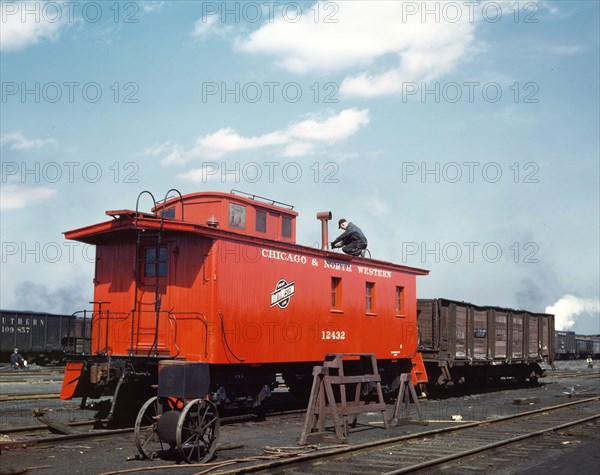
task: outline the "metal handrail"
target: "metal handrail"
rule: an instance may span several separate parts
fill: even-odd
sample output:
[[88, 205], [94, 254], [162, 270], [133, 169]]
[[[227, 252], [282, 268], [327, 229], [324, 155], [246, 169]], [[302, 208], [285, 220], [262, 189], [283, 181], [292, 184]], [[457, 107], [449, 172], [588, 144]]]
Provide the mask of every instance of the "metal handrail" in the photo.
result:
[[294, 206], [286, 203], [281, 202], [268, 198], [238, 190], [233, 189], [229, 191], [232, 195], [237, 193], [243, 195], [244, 195], [249, 198], [254, 200], [258, 198], [259, 199], [263, 200], [269, 204], [274, 205], [276, 204], [281, 205], [287, 207], [291, 210], [293, 210]]

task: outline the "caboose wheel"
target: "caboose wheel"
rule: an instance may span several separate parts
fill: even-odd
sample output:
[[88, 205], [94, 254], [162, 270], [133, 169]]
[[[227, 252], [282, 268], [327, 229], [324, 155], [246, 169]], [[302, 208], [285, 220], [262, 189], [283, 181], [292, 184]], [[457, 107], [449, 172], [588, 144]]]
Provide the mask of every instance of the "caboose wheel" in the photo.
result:
[[202, 399], [196, 399], [189, 402], [183, 410], [179, 418], [177, 426], [176, 439], [177, 448], [188, 463], [202, 463], [208, 461], [215, 452], [220, 432], [220, 425], [219, 418], [216, 406], [212, 402]]
[[158, 452], [163, 450], [163, 445], [156, 430], [158, 418], [163, 412], [162, 404], [157, 397], [152, 397], [141, 408], [136, 418], [134, 436], [135, 444], [142, 457], [147, 458], [154, 458]]

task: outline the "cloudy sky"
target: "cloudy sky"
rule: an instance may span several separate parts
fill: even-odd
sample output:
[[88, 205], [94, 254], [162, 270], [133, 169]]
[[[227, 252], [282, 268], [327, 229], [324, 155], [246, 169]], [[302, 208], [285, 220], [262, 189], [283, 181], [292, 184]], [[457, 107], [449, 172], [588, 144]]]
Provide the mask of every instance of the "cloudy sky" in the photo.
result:
[[157, 198], [173, 187], [185, 192], [238, 189], [293, 204], [299, 213], [298, 242], [312, 247], [321, 237], [316, 211], [329, 210], [358, 224], [367, 235], [372, 257], [432, 270], [417, 282], [420, 298], [444, 297], [481, 304], [557, 312], [559, 327], [587, 334], [600, 334], [599, 301], [599, 3], [595, 1], [522, 1], [492, 2], [338, 1], [304, 2], [149, 2], [2, 2], [1, 47], [2, 100], [1, 133], [1, 308], [70, 312], [86, 307], [92, 296], [94, 248], [63, 240], [62, 232], [105, 219], [104, 210], [134, 208], [139, 192], [150, 189]]

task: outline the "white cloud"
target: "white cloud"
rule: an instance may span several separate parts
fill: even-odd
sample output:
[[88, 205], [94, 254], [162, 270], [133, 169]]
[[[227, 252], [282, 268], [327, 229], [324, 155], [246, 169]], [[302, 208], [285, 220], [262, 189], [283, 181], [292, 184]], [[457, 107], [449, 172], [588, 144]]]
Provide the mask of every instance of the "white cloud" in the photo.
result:
[[160, 144], [155, 144], [145, 149], [137, 154], [138, 156], [149, 157], [154, 157], [161, 156], [163, 157], [161, 161], [164, 165], [174, 165], [186, 163], [188, 161], [184, 156], [184, 152], [183, 148], [176, 144], [172, 144], [169, 140]]
[[233, 30], [233, 26], [225, 24], [219, 21], [217, 16], [213, 16], [206, 18], [201, 18], [194, 22], [194, 29], [192, 33], [192, 37], [203, 40], [210, 36], [225, 36]]
[[281, 132], [277, 131], [254, 137], [245, 137], [241, 136], [234, 130], [230, 128], [222, 128], [216, 132], [205, 136], [197, 140], [193, 148], [193, 152], [197, 152], [196, 156], [204, 156], [208, 158], [217, 158], [227, 153], [243, 150], [247, 150], [261, 148], [274, 145], [280, 145], [285, 143], [289, 140], [287, 136]]
[[19, 131], [2, 134], [0, 137], [0, 147], [4, 148], [8, 148], [12, 150], [27, 150], [41, 148], [47, 145], [59, 145], [56, 140], [51, 138], [47, 139], [33, 139], [31, 140], [24, 137], [23, 133], [19, 129]]
[[330, 144], [334, 144], [344, 140], [358, 132], [361, 127], [367, 126], [370, 120], [368, 108], [360, 110], [353, 108], [342, 110], [339, 114], [331, 114], [325, 117], [308, 117], [291, 124], [284, 130], [277, 130], [256, 136], [243, 136], [231, 127], [222, 128], [213, 133], [208, 134], [198, 138], [191, 147], [185, 148], [169, 141], [154, 145], [143, 150], [139, 155], [151, 157], [161, 156], [161, 165], [174, 165], [183, 164], [196, 159], [215, 159], [234, 152], [263, 149], [268, 147], [283, 146], [282, 156], [293, 157], [308, 155], [313, 153], [316, 143], [323, 142]]
[[331, 116], [323, 120], [313, 119], [308, 119], [291, 126], [288, 130], [288, 135], [292, 137], [307, 140], [334, 142], [342, 140], [356, 133], [360, 127], [367, 126], [370, 120], [368, 109], [359, 110], [352, 108], [341, 111], [341, 114]]
[[[210, 181], [222, 180], [222, 171], [221, 164], [213, 163], [205, 163], [200, 167], [192, 169], [186, 172], [176, 175], [176, 178], [185, 182], [198, 183], [206, 183]], [[238, 182], [240, 178], [240, 174], [239, 165], [235, 165], [227, 168], [228, 178], [234, 182]]]
[[146, 148], [142, 151], [136, 155], [141, 156], [151, 157], [161, 155], [172, 149], [172, 145], [170, 141], [167, 141], [160, 144], [155, 144], [151, 146]]
[[0, 30], [0, 51], [14, 51], [37, 43], [45, 39], [56, 40], [59, 36], [59, 31], [62, 26], [61, 20], [64, 15], [61, 12], [60, 16], [55, 10], [49, 9], [44, 9], [44, 2], [36, 1], [26, 2], [1, 2], [0, 7], [2, 22]]
[[142, 2], [142, 4], [143, 10], [148, 13], [162, 8], [165, 2], [166, 1], [156, 0], [146, 0]]
[[58, 190], [45, 187], [32, 188], [13, 185], [4, 185], [0, 190], [0, 209], [4, 210], [17, 209], [29, 206], [51, 198], [56, 195], [57, 191]]
[[443, 10], [443, 2], [437, 2], [433, 5], [440, 8], [439, 21], [435, 21], [432, 15], [423, 20], [421, 10], [416, 14], [410, 14], [411, 8], [423, 9], [424, 2], [393, 1], [354, 1], [335, 4], [339, 11], [330, 13], [330, 22], [325, 21], [325, 15], [320, 16], [321, 21], [315, 21], [314, 15], [307, 11], [297, 23], [291, 23], [283, 17], [276, 17], [276, 21], [266, 24], [237, 43], [237, 48], [244, 52], [272, 56], [280, 67], [295, 73], [328, 73], [358, 68], [364, 70], [347, 76], [341, 87], [343, 93], [359, 96], [373, 96], [398, 92], [403, 81], [419, 81], [432, 80], [451, 71], [475, 49], [475, 22], [469, 20], [469, 10], [458, 2], [454, 2], [460, 10], [460, 19], [455, 21], [456, 12]]
[[292, 142], [286, 146], [283, 152], [283, 156], [291, 158], [292, 157], [305, 156], [313, 154], [314, 146], [313, 144], [305, 142]]
[[577, 297], [568, 293], [552, 305], [546, 307], [545, 312], [551, 314], [555, 314], [555, 328], [558, 330], [570, 330], [574, 325], [576, 320], [583, 314], [593, 313], [597, 314], [600, 310], [600, 300], [596, 299], [588, 299]]

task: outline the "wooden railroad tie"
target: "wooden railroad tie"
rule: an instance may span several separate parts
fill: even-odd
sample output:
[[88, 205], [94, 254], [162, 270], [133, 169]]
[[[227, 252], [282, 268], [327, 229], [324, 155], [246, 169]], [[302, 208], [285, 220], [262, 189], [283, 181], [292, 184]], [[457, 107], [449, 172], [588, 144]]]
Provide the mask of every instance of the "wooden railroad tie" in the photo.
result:
[[[348, 417], [353, 415], [352, 428], [356, 425], [358, 414], [366, 412], [381, 412], [384, 428], [388, 428], [386, 409], [381, 387], [381, 378], [378, 371], [375, 355], [359, 353], [347, 354], [326, 354], [324, 365], [313, 367], [313, 382], [305, 420], [299, 440], [299, 445], [305, 445], [309, 439], [330, 442], [341, 442], [346, 443], [348, 439]], [[352, 375], [344, 375], [344, 358], [351, 358], [359, 361], [359, 367], [363, 367], [366, 374]], [[378, 402], [371, 402], [361, 400], [361, 392], [364, 384], [375, 384]], [[333, 419], [335, 436], [326, 431], [325, 423], [328, 415]], [[354, 400], [348, 401], [346, 395], [347, 385], [355, 385], [354, 392]], [[339, 394], [340, 402], [336, 402], [335, 393]]]

